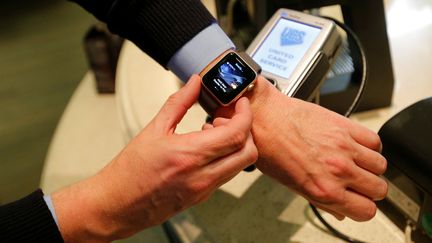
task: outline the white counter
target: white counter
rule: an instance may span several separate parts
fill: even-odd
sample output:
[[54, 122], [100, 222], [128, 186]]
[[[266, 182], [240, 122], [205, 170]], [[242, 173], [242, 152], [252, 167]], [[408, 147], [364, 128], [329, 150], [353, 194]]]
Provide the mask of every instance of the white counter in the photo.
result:
[[[50, 147], [42, 177], [41, 186], [48, 193], [68, 184], [92, 175], [106, 164], [124, 145], [127, 139], [138, 132], [156, 113], [167, 97], [180, 87], [177, 79], [136, 48], [133, 44], [126, 42], [119, 61], [116, 95], [97, 95], [91, 75], [86, 75], [71, 100], [60, 122]], [[316, 219], [308, 220], [310, 213], [304, 200], [258, 172], [242, 174], [224, 186], [207, 202], [191, 209], [172, 219], [183, 238], [196, 242], [342, 242], [313, 225], [320, 225]], [[357, 114], [352, 118], [376, 132], [386, 120], [405, 107], [423, 98], [432, 96], [431, 64], [432, 60], [432, 20], [418, 28], [413, 28], [402, 32], [397, 29], [401, 9], [413, 14], [413, 18], [420, 18], [425, 11], [432, 11], [432, 4], [421, 1], [394, 0], [387, 3], [387, 15], [393, 64], [396, 79], [393, 106]], [[379, 211], [374, 219], [365, 223], [358, 223], [347, 219], [341, 222], [324, 213], [325, 218], [344, 233], [369, 242], [403, 242], [405, 236]], [[179, 133], [200, 129], [206, 114], [196, 105], [179, 127]], [[163, 235], [158, 227], [136, 237], [148, 242], [163, 242]]]

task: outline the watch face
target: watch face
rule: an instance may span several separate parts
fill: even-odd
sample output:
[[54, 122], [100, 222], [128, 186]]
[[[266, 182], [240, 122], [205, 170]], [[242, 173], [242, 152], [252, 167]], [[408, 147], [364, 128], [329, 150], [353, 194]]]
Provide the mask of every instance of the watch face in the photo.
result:
[[203, 83], [207, 88], [216, 97], [224, 104], [228, 104], [234, 99], [250, 84], [256, 79], [256, 74], [235, 52], [229, 53], [223, 58], [210, 70], [202, 77]]

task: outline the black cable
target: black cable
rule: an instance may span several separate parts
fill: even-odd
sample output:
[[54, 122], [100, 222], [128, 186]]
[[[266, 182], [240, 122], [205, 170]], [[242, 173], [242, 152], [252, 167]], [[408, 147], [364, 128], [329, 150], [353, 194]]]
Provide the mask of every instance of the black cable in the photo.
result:
[[[368, 72], [366, 55], [363, 47], [359, 39], [352, 29], [343, 23], [331, 17], [321, 16], [322, 17], [333, 21], [341, 28], [347, 33], [347, 38], [352, 40], [352, 41], [356, 46], [360, 56], [361, 60], [361, 80], [357, 94], [352, 103], [345, 113], [344, 116], [348, 118], [357, 107], [363, 95], [367, 80], [367, 70]], [[364, 243], [364, 242], [353, 238], [344, 234], [336, 229], [327, 222], [322, 216], [318, 210], [314, 205], [310, 204], [310, 206], [315, 215], [324, 226], [335, 236], [345, 241], [355, 243]]]
[[162, 228], [164, 232], [168, 239], [169, 243], [183, 243], [183, 242], [181, 238], [178, 234], [176, 230], [172, 224], [168, 219], [167, 221], [162, 224]]
[[[368, 75], [368, 65], [366, 55], [363, 47], [360, 40], [353, 30], [350, 27], [343, 23], [331, 17], [324, 16], [320, 16], [327, 19], [328, 19], [332, 21], [341, 28], [347, 33], [347, 38], [353, 41], [349, 42], [355, 44], [359, 53], [358, 53], [361, 59], [361, 79], [358, 91], [351, 105], [347, 110], [344, 115], [345, 117], [349, 117], [357, 107], [363, 95], [367, 81]], [[349, 49], [352, 50], [352, 48]]]
[[311, 204], [310, 205], [310, 206], [316, 216], [325, 227], [335, 236], [345, 241], [353, 243], [365, 243], [365, 242], [352, 238], [342, 233], [333, 227], [323, 218], [319, 212], [316, 207]]

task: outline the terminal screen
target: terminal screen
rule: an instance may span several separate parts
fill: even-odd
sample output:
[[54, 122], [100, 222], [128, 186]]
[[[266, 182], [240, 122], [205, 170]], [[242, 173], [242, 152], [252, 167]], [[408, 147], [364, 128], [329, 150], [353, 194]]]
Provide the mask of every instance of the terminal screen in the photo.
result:
[[261, 66], [262, 70], [268, 72], [286, 79], [288, 79], [291, 74], [319, 34], [321, 30], [321, 28], [314, 26], [283, 18], [280, 18], [278, 21], [254, 54], [252, 58]]

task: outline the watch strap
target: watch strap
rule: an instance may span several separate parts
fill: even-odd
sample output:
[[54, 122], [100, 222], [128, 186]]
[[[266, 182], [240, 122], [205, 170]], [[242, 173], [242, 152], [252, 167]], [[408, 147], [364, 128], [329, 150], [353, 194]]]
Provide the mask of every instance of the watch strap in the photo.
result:
[[236, 53], [252, 68], [256, 73], [256, 74], [260, 74], [261, 73], [261, 69], [260, 65], [253, 60], [246, 52], [238, 52], [240, 53]]
[[215, 100], [210, 92], [204, 87], [202, 87], [200, 93], [199, 100], [198, 98], [199, 103], [201, 106], [207, 113], [210, 117], [213, 117], [215, 112], [220, 106], [220, 104]]

